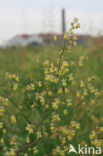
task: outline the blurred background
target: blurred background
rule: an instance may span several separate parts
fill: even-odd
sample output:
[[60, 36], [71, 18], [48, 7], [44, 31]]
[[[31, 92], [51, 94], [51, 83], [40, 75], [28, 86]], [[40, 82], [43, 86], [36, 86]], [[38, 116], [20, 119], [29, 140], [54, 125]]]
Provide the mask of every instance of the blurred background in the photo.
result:
[[[103, 34], [103, 0], [85, 0], [87, 1], [79, 0], [47, 0], [40, 0], [36, 1], [32, 0], [0, 0], [0, 44], [2, 48], [6, 45], [11, 46], [26, 46], [27, 44], [31, 44], [35, 43], [37, 44], [41, 44], [46, 41], [50, 40], [51, 36], [52, 35], [56, 34], [60, 35], [68, 30], [70, 23], [74, 17], [78, 17], [81, 27], [79, 31], [78, 30], [79, 35], [83, 35], [79, 37], [83, 39], [89, 39], [87, 38], [91, 36], [94, 37], [102, 36]], [[64, 26], [64, 31], [63, 29]], [[28, 42], [26, 41], [29, 40]]]
[[[57, 59], [58, 55], [57, 56], [58, 49], [62, 48], [62, 42], [63, 34], [69, 30], [71, 21], [76, 17], [78, 18], [81, 26], [76, 32], [77, 38], [78, 47], [72, 49], [76, 52], [77, 50], [78, 54], [73, 56], [74, 60], [76, 61], [79, 54], [82, 55], [88, 55], [90, 59], [87, 66], [85, 70], [82, 71], [80, 75], [88, 75], [88, 71], [93, 73], [102, 79], [103, 79], [103, 75], [101, 71], [103, 70], [103, 26], [103, 0], [85, 0], [87, 1], [79, 0], [40, 0], [36, 1], [32, 0], [0, 0], [0, 71], [1, 76], [0, 81], [0, 85], [2, 85], [1, 89], [5, 88], [5, 84], [4, 77], [5, 72], [16, 73], [24, 77], [28, 79], [39, 79], [42, 77], [43, 71], [42, 65], [46, 58], [53, 62]], [[57, 35], [57, 40], [58, 41], [54, 42], [54, 35]], [[58, 46], [54, 49], [54, 45]]]
[[[73, 145], [76, 145], [81, 142], [90, 145], [89, 135], [92, 130], [100, 131], [99, 128], [102, 128], [102, 132], [95, 134], [99, 137], [95, 141], [101, 140], [99, 143], [103, 142], [103, 72], [103, 0], [0, 0], [0, 96], [2, 96], [13, 99], [13, 100], [21, 110], [35, 122], [36, 121], [35, 114], [40, 121], [41, 115], [42, 114], [35, 113], [30, 110], [35, 110], [35, 102], [32, 98], [35, 98], [34, 93], [38, 92], [39, 94], [39, 89], [32, 94], [26, 91], [27, 85], [33, 83], [37, 85], [39, 81], [43, 82], [43, 86], [40, 91], [40, 94], [45, 92], [45, 73], [55, 74], [55, 72], [49, 71], [49, 66], [44, 70], [44, 63], [47, 59], [51, 63], [50, 68], [51, 70], [53, 65], [58, 67], [57, 61], [59, 57], [59, 53], [63, 47], [63, 35], [67, 32], [70, 27], [71, 21], [76, 17], [79, 19], [80, 27], [76, 32], [78, 46], [74, 47], [74, 42], [68, 42], [69, 46], [64, 52], [64, 57], [62, 58], [69, 63], [69, 76], [73, 74], [74, 79], [77, 85], [70, 83], [70, 94], [67, 93], [68, 98], [72, 99], [74, 105], [69, 110], [68, 117], [62, 117], [63, 111], [60, 107], [61, 116], [60, 116], [63, 120], [61, 120], [61, 125], [65, 123], [69, 124], [68, 119], [74, 121], [79, 121], [81, 126], [80, 133], [77, 133], [77, 137], [73, 141]], [[9, 125], [10, 133], [17, 132], [17, 137], [19, 141], [20, 138], [21, 144], [24, 144], [28, 133], [25, 133], [25, 129], [21, 119], [23, 114], [18, 115], [18, 110], [10, 105], [6, 112], [5, 110], [5, 115], [8, 114], [6, 119], [4, 115], [3, 121], [5, 120], [6, 125]], [[45, 139], [41, 143], [39, 148], [40, 156], [45, 156], [57, 145], [58, 141], [53, 139], [53, 143], [49, 142], [49, 140], [45, 141]], [[91, 83], [95, 89], [96, 87], [99, 92], [99, 98], [94, 98], [93, 94], [93, 101], [89, 93], [89, 87], [88, 78], [90, 78], [94, 75], [97, 79], [94, 87], [94, 81], [89, 83], [92, 89]], [[19, 132], [18, 127], [13, 128], [13, 132], [11, 129], [11, 124], [8, 124], [10, 119], [10, 114], [14, 113], [20, 121], [19, 125], [23, 130]], [[20, 82], [16, 82], [17, 88], [16, 93], [13, 89], [15, 85], [15, 80], [8, 80], [5, 75], [10, 75], [8, 74], [15, 76], [16, 75], [20, 77]], [[80, 80], [84, 80], [88, 93], [85, 102], [83, 93], [85, 90], [80, 89], [79, 84]], [[56, 85], [51, 83], [49, 88], [47, 87], [46, 96], [48, 91], [57, 90]], [[75, 93], [80, 90], [81, 97], [79, 104]], [[0, 156], [3, 156], [4, 152], [0, 143]], [[68, 77], [65, 75], [63, 80], [67, 81]], [[3, 108], [0, 102], [0, 111], [2, 112]], [[54, 36], [57, 35], [57, 41], [54, 41]], [[55, 91], [55, 96], [52, 98], [59, 97]], [[49, 120], [47, 116], [47, 122], [44, 123], [49, 124]], [[70, 52], [70, 49], [72, 45], [72, 49]], [[60, 77], [60, 84], [62, 81]], [[2, 137], [2, 130], [0, 134]], [[77, 108], [79, 105], [80, 110]], [[63, 98], [59, 98], [65, 99], [63, 94]], [[75, 106], [77, 109], [74, 110]], [[47, 135], [49, 134], [49, 129]], [[55, 132], [58, 133], [59, 131]]]

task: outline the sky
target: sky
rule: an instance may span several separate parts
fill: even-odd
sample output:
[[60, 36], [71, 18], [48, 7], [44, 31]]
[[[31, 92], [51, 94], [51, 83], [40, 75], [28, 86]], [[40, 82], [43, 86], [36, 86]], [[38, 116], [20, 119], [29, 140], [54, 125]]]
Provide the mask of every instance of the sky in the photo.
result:
[[66, 13], [66, 27], [68, 28], [71, 21], [74, 17], [78, 17], [81, 25], [81, 27], [78, 33], [89, 34], [96, 35], [100, 33], [103, 34], [103, 0], [0, 0], [0, 44], [5, 42], [14, 36], [18, 34], [29, 33], [34, 33], [32, 34], [43, 32], [49, 32], [60, 33], [61, 31], [61, 9], [65, 7]]

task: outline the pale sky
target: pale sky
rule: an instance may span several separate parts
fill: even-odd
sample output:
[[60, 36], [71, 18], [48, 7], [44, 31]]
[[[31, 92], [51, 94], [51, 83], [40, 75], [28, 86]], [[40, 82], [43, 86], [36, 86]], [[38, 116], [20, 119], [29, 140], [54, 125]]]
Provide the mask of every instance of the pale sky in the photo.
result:
[[103, 0], [0, 0], [0, 43], [2, 43], [6, 41], [12, 37], [18, 34], [26, 33], [30, 33], [49, 32], [51, 31], [56, 33], [56, 32], [60, 33], [61, 31], [61, 9], [64, 8], [66, 9], [66, 24], [68, 29], [68, 27], [70, 22], [74, 17], [78, 17], [80, 21], [81, 27], [81, 28], [78, 33], [86, 33], [94, 35], [98, 34], [99, 32], [103, 34]]

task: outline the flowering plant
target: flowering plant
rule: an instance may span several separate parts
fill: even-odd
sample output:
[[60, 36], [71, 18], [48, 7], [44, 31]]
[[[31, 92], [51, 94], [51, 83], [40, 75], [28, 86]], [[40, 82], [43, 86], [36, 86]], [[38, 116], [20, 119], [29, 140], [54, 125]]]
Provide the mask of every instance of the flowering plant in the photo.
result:
[[[71, 53], [72, 46], [77, 47], [77, 37], [74, 32], [74, 31], [80, 27], [77, 17], [71, 24], [70, 30], [63, 36], [63, 48], [58, 53], [58, 59], [56, 63], [51, 62], [47, 59], [44, 63], [44, 76], [41, 81], [32, 81], [24, 83], [18, 75], [6, 73], [9, 83], [9, 90], [10, 94], [9, 96], [5, 95], [0, 95], [0, 133], [0, 155], [9, 156], [26, 156], [39, 155], [37, 156], [45, 155], [43, 156], [57, 155], [64, 156], [68, 154], [69, 150], [69, 144], [77, 145], [78, 143], [83, 145], [86, 144], [91, 144], [94, 146], [103, 146], [102, 134], [103, 132], [102, 119], [100, 120], [92, 113], [94, 113], [96, 101], [100, 95], [99, 90], [95, 88], [95, 84], [98, 78], [94, 76], [91, 76], [85, 80], [86, 79], [79, 79], [76, 74], [74, 69], [78, 70], [83, 67], [87, 60], [88, 62], [88, 57], [84, 55], [80, 56], [76, 63], [72, 59], [72, 51]], [[54, 40], [56, 41], [58, 37], [54, 36]]]

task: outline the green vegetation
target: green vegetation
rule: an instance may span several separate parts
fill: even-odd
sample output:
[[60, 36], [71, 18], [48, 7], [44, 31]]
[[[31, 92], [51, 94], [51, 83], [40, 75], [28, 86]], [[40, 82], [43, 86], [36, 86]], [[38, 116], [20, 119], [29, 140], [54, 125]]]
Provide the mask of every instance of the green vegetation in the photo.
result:
[[[69, 144], [71, 144], [77, 149], [78, 144], [81, 144], [81, 146], [87, 145], [90, 147], [103, 147], [103, 107], [102, 103], [103, 99], [103, 75], [102, 71], [103, 65], [103, 57], [102, 48], [98, 48], [94, 50], [94, 45], [90, 48], [82, 46], [74, 47], [71, 51], [71, 46], [66, 46], [65, 42], [73, 42], [74, 46], [77, 46], [75, 42], [76, 38], [74, 34], [70, 31], [76, 27], [80, 27], [79, 26], [76, 20], [74, 23], [71, 23], [71, 28], [69, 32], [64, 37], [64, 43], [63, 48], [59, 47], [50, 47], [46, 46], [40, 47], [36, 47], [18, 48], [12, 49], [8, 48], [4, 50], [0, 51], [0, 155], [8, 156], [31, 156], [35, 155], [40, 156], [67, 156], [69, 149]], [[70, 153], [69, 155], [72, 156], [76, 154]], [[72, 37], [72, 38], [67, 37], [72, 34]]]
[[[49, 46], [46, 46], [42, 47], [36, 47], [18, 48], [9, 48], [0, 51], [0, 86], [2, 86], [0, 90], [2, 91], [3, 87], [6, 88], [4, 78], [5, 80], [5, 73], [7, 72], [13, 74], [15, 73], [25, 79], [25, 81], [29, 79], [40, 80], [42, 79], [43, 73], [43, 64], [45, 60], [49, 60], [52, 62], [56, 62], [58, 55], [58, 49], [61, 49], [59, 48], [54, 48], [53, 46], [47, 47]], [[95, 75], [99, 78], [101, 82], [99, 84], [100, 89], [102, 89], [103, 87], [103, 71], [102, 73], [103, 65], [103, 51], [102, 53], [103, 48], [99, 48], [94, 50], [94, 45], [91, 47], [89, 47], [79, 46], [73, 49], [72, 50], [72, 57], [75, 63], [76, 62], [78, 61], [78, 57], [82, 55], [87, 55], [88, 57], [88, 63], [85, 64], [85, 70], [84, 68], [77, 71], [75, 72], [80, 72], [80, 75], [77, 76], [82, 77], [87, 77], [90, 75]], [[71, 56], [67, 56], [68, 61], [70, 57]]]

